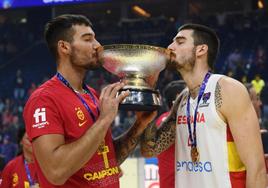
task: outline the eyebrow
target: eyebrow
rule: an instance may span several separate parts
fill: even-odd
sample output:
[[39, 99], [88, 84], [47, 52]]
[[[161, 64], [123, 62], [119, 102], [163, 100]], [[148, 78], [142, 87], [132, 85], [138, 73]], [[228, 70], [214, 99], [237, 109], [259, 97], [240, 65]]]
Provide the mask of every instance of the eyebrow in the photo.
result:
[[82, 38], [85, 37], [90, 36], [88, 37], [93, 36], [95, 35], [92, 33], [85, 33], [81, 36]]
[[173, 41], [177, 40], [181, 40], [182, 39], [186, 40], [186, 37], [182, 36], [176, 36], [173, 40]]

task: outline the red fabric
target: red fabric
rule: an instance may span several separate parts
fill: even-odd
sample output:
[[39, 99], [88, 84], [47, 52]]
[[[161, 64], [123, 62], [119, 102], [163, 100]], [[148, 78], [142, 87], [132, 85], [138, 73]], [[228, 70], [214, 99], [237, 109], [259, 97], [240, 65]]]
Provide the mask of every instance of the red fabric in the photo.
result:
[[[25, 184], [28, 185], [29, 185], [29, 183], [26, 172], [24, 164], [24, 159], [22, 155], [20, 155], [12, 160], [7, 164], [2, 172], [2, 182], [0, 187], [3, 188], [25, 188]], [[28, 166], [31, 174], [31, 178], [32, 178], [34, 182], [37, 182], [36, 171], [35, 166], [32, 164], [34, 163], [29, 163]]]
[[[160, 181], [160, 187], [163, 188], [174, 188], [175, 186], [175, 144], [174, 144], [168, 148], [168, 149], [157, 156], [158, 160], [159, 171]], [[158, 126], [160, 126], [161, 122], [168, 116], [169, 112], [167, 112], [163, 114], [157, 119], [156, 124]]]
[[[246, 171], [242, 171], [240, 172], [229, 172], [231, 183], [233, 188], [245, 188], [246, 186]], [[227, 125], [227, 142], [234, 142], [234, 141], [229, 125]]]
[[[56, 76], [45, 83], [34, 92], [27, 103], [24, 110], [24, 118], [26, 126], [26, 130], [31, 141], [35, 137], [48, 134], [60, 134], [64, 135], [66, 143], [72, 142], [81, 137], [92, 125], [94, 123], [90, 115], [80, 100], [73, 91], [58, 80]], [[112, 140], [111, 131], [109, 130], [105, 138], [105, 145], [109, 146], [109, 151], [107, 154], [109, 167], [107, 169], [104, 165], [103, 155], [100, 155], [96, 152], [86, 165], [67, 180], [63, 186], [54, 186], [47, 181], [38, 164], [38, 174], [40, 185], [45, 188], [56, 187], [72, 188], [75, 187], [82, 187], [119, 188], [119, 173], [116, 159]], [[97, 112], [96, 107], [89, 95], [85, 94], [82, 96], [97, 117]], [[95, 96], [96, 100], [98, 100], [96, 93], [92, 88], [90, 88]]]
[[227, 142], [233, 142], [234, 140], [230, 129], [229, 125], [227, 125]]
[[243, 172], [229, 172], [232, 186], [232, 188], [246, 188], [246, 171], [241, 171]]

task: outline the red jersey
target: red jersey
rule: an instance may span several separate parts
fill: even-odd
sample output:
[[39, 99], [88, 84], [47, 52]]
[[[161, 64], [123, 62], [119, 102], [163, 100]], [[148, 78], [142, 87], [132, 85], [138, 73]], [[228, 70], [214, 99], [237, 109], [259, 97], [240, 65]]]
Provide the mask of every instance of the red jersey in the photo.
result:
[[[2, 172], [2, 182], [0, 185], [1, 188], [30, 188], [30, 184], [28, 179], [24, 163], [24, 159], [22, 155], [18, 156], [12, 160], [7, 164]], [[28, 167], [30, 172], [30, 176], [34, 184], [35, 183], [37, 182], [36, 169], [34, 165], [34, 163], [28, 163]]]
[[[158, 160], [159, 171], [160, 181], [160, 187], [163, 188], [174, 188], [175, 186], [175, 144], [172, 144], [169, 148], [157, 156]], [[165, 112], [157, 119], [156, 124], [158, 126], [160, 126], [161, 122], [169, 115], [169, 112]]]
[[[26, 126], [26, 130], [30, 140], [42, 135], [51, 134], [62, 134], [64, 137], [67, 144], [78, 139], [92, 126], [94, 122], [90, 114], [74, 91], [73, 91], [65, 85], [55, 76], [53, 78], [46, 82], [33, 93], [27, 103], [24, 110], [24, 118]], [[61, 186], [56, 186], [49, 183], [43, 174], [37, 161], [37, 170], [40, 186], [45, 188], [58, 187], [70, 188], [79, 187], [118, 188], [119, 186], [119, 169], [115, 155], [112, 137], [110, 128], [105, 137], [105, 142], [100, 148], [86, 164], [86, 165], [73, 175]], [[98, 116], [97, 107], [91, 98], [88, 94], [83, 94], [82, 96], [96, 118]], [[98, 104], [99, 102], [96, 93], [92, 88], [89, 88]]]

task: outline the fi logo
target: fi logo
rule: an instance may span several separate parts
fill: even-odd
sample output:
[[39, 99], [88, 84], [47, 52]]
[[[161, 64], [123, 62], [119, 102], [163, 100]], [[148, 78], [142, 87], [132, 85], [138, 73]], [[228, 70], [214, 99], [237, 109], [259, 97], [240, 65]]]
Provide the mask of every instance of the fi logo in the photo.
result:
[[46, 119], [46, 108], [37, 108], [34, 113], [33, 115], [35, 124], [34, 123], [33, 128], [42, 128], [47, 124], [49, 124]]
[[46, 109], [44, 108], [37, 108], [35, 111], [34, 115], [33, 116], [35, 119], [35, 123], [39, 123], [41, 119], [41, 122], [45, 122], [46, 120]]

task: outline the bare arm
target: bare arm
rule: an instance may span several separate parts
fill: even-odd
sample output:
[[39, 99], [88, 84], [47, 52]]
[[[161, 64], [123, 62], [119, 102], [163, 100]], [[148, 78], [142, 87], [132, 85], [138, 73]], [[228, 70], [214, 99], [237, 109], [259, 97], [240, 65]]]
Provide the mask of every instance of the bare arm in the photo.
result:
[[[136, 112], [136, 121], [132, 127], [128, 132], [118, 139], [114, 141], [115, 150], [116, 154], [117, 161], [119, 165], [123, 163], [123, 162], [128, 156], [135, 148], [140, 141], [143, 133], [145, 129], [152, 121], [155, 117], [156, 115], [156, 111], [154, 112]], [[155, 88], [159, 74], [160, 73], [152, 75], [148, 78], [147, 83], [153, 88]]]
[[125, 85], [117, 83], [108, 86], [102, 90], [100, 98], [100, 115], [97, 121], [93, 124], [91, 128], [86, 131], [84, 135], [75, 141], [70, 143], [65, 143], [64, 136], [57, 134], [44, 135], [37, 138], [33, 140], [33, 146], [35, 155], [44, 174], [47, 179], [53, 184], [57, 185], [61, 185], [65, 183], [68, 179], [71, 176], [86, 164], [88, 161], [94, 154], [103, 140], [109, 128], [117, 113], [118, 105], [129, 93], [124, 93], [117, 97], [116, 96], [117, 91]]
[[74, 142], [67, 144], [65, 142], [64, 136], [59, 134], [50, 134], [41, 136], [36, 138], [33, 142], [33, 146], [36, 157], [43, 172], [45, 176], [51, 183], [56, 185], [60, 185], [64, 184], [67, 179], [86, 164], [87, 161], [93, 156], [99, 145], [104, 138], [107, 130], [109, 126], [109, 122], [105, 120], [101, 121], [101, 120], [95, 123], [83, 136]]
[[141, 152], [144, 157], [151, 157], [156, 156], [162, 152], [163, 151], [167, 149], [173, 144], [175, 140], [176, 128], [176, 114], [178, 107], [179, 104], [182, 97], [181, 93], [177, 98], [171, 110], [169, 115], [161, 124], [159, 128], [157, 128], [155, 124], [151, 123], [145, 130], [142, 136], [141, 143]]
[[162, 123], [160, 128], [158, 129], [155, 124], [151, 124], [145, 131], [142, 138], [141, 147], [141, 152], [144, 157], [152, 157], [156, 156], [167, 149], [173, 144], [175, 140], [176, 124], [175, 119], [171, 118], [170, 117], [167, 121], [166, 120]]
[[134, 124], [130, 130], [125, 134], [118, 139], [114, 141], [115, 150], [116, 154], [117, 161], [119, 165], [123, 163], [124, 161], [128, 156], [135, 148], [139, 142], [140, 140], [140, 138], [144, 130], [148, 125], [154, 118], [156, 115], [156, 111], [154, 112], [136, 112], [136, 118], [137, 118]]
[[225, 77], [217, 83], [215, 96], [216, 98], [216, 107], [219, 113], [228, 124], [230, 128], [237, 150], [242, 161], [246, 167], [247, 173], [246, 184], [247, 188], [266, 188], [266, 172], [265, 168], [264, 157], [261, 140], [258, 120], [253, 106], [250, 100], [248, 93], [246, 89], [242, 84], [237, 81], [230, 78]]

